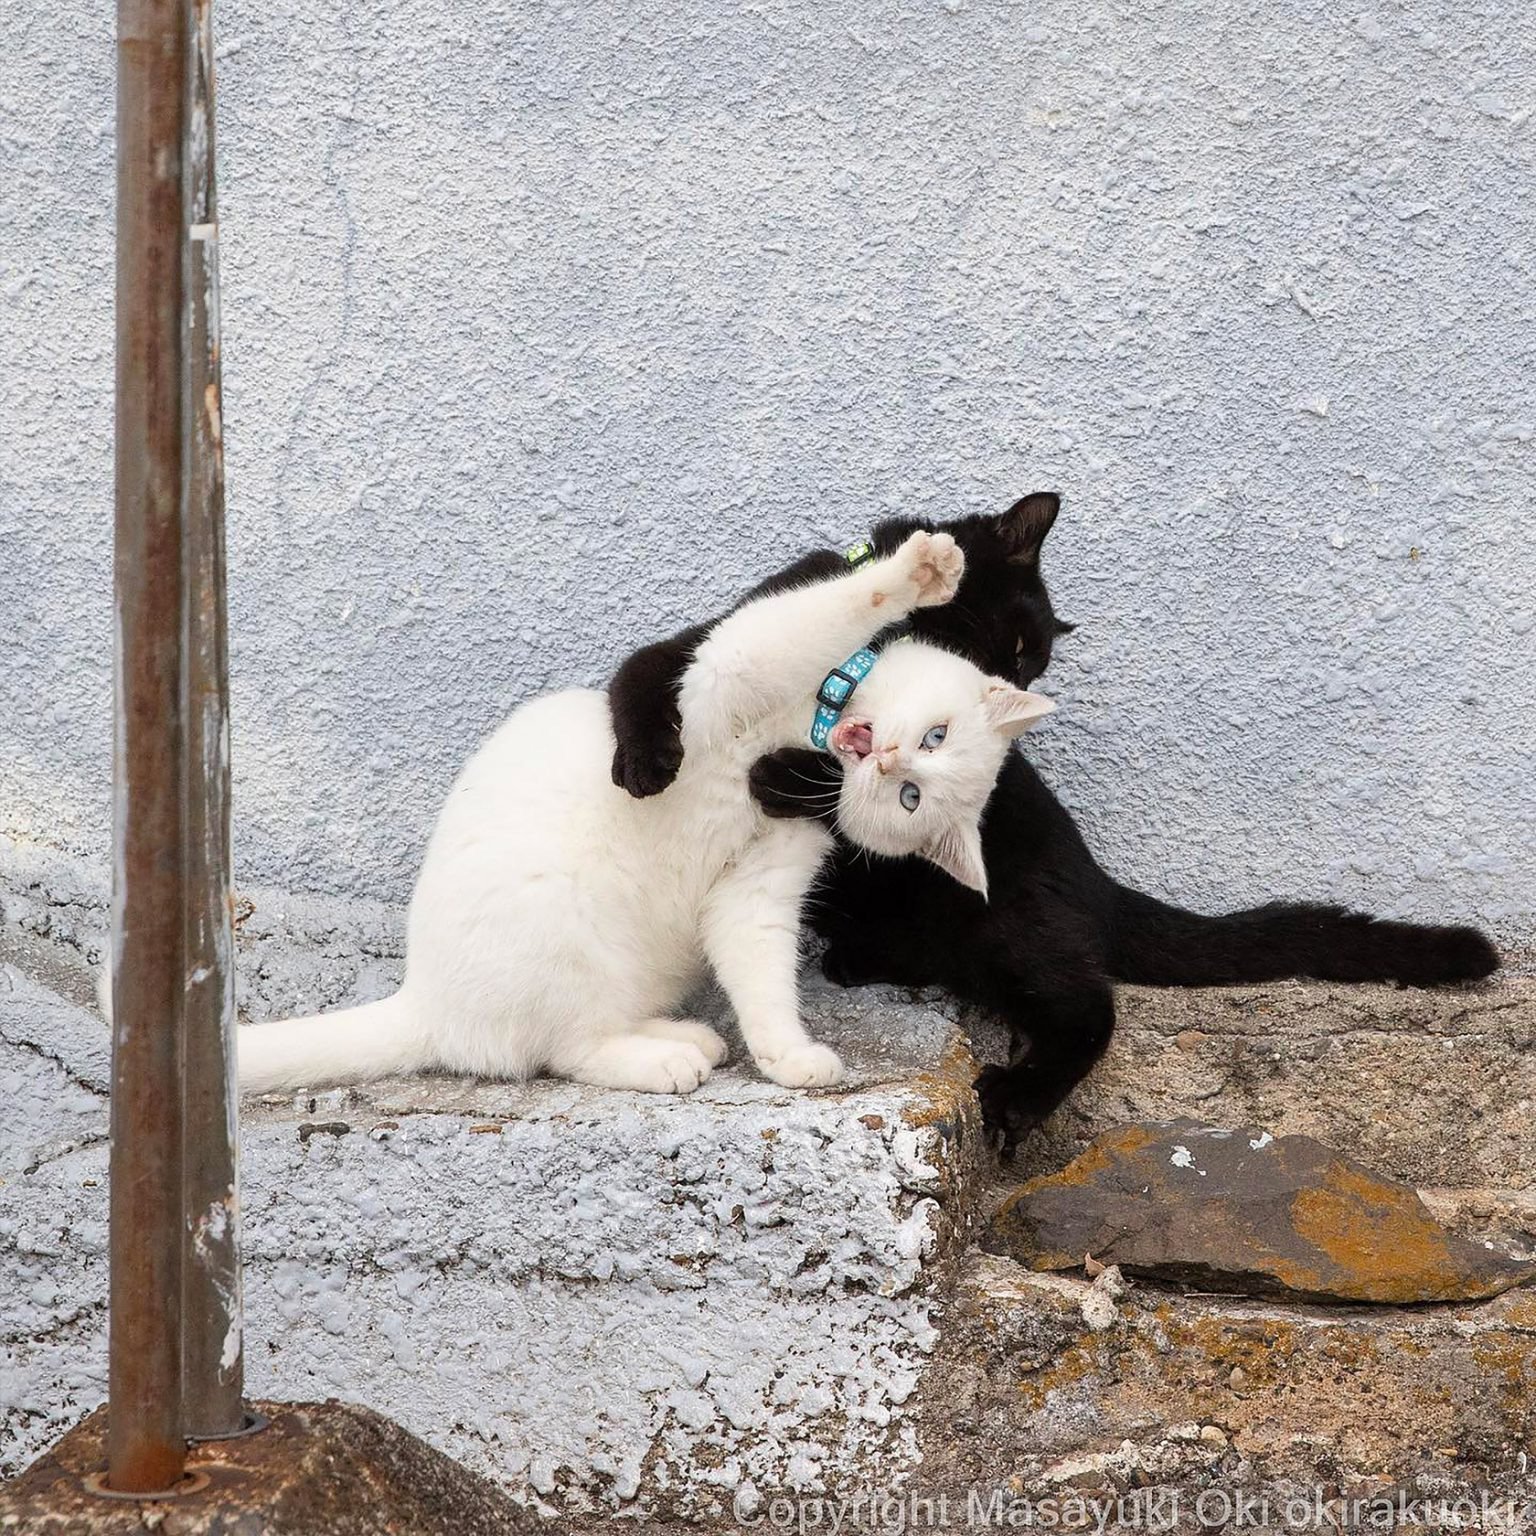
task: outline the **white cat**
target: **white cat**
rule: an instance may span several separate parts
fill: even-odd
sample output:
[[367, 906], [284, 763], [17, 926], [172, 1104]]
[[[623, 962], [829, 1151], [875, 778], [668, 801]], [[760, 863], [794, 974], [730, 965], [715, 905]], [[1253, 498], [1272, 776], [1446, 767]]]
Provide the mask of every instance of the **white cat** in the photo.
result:
[[[801, 904], [832, 839], [817, 822], [767, 819], [749, 795], [748, 771], [759, 755], [804, 741], [824, 678], [889, 623], [952, 598], [965, 562], [949, 535], [916, 532], [891, 556], [830, 580], [756, 599], [724, 618], [700, 645], [679, 694], [685, 759], [674, 785], [654, 799], [634, 799], [610, 781], [613, 738], [603, 693], [566, 691], [520, 706], [470, 760], [450, 793], [431, 838], [409, 910], [406, 978], [395, 996], [362, 1007], [238, 1030], [239, 1083], [246, 1092], [353, 1081], [430, 1068], [515, 1080], [544, 1072], [606, 1087], [682, 1093], [695, 1089], [726, 1056], [725, 1042], [707, 1025], [671, 1016], [712, 965], [761, 1071], [792, 1088], [835, 1083], [843, 1067], [834, 1051], [809, 1039], [799, 1017], [796, 967]], [[1014, 688], [946, 651], [902, 640], [885, 649], [832, 730], [829, 746], [844, 763], [838, 822], [849, 838], [881, 854], [921, 853], [976, 890], [986, 889], [977, 823], [1011, 739], [1051, 708], [1050, 701]]]

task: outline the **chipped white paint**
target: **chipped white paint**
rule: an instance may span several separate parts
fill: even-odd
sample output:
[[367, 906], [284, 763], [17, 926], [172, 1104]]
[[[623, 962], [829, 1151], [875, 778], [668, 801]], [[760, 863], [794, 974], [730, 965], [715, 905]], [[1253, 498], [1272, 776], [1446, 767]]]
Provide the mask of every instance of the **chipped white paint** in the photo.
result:
[[224, 1199], [212, 1202], [193, 1224], [191, 1229], [194, 1249], [205, 1260], [209, 1257], [211, 1245], [222, 1241], [228, 1229], [235, 1192], [231, 1186]]
[[1170, 1156], [1170, 1161], [1173, 1166], [1182, 1169], [1192, 1169], [1201, 1177], [1207, 1177], [1206, 1171], [1196, 1166], [1193, 1155], [1188, 1148], [1182, 1145], [1176, 1145]]
[[1264, 1130], [1258, 1137], [1249, 1140], [1249, 1145], [1252, 1151], [1261, 1151], [1273, 1143], [1274, 1138], [1270, 1132]]
[[219, 1359], [219, 1369], [223, 1374], [232, 1371], [240, 1357], [242, 1337], [242, 1304], [240, 1271], [235, 1271], [232, 1284], [224, 1282], [220, 1258], [214, 1246], [223, 1242], [231, 1226], [238, 1221], [236, 1190], [231, 1185], [222, 1199], [211, 1202], [193, 1223], [191, 1229], [193, 1251], [201, 1264], [207, 1268], [227, 1321]]
[[938, 1150], [941, 1144], [940, 1134], [932, 1127], [900, 1127], [893, 1133], [891, 1146], [892, 1154], [905, 1179], [914, 1186], [924, 1188], [936, 1187], [942, 1176], [938, 1163]]
[[219, 1369], [225, 1376], [234, 1369], [241, 1356], [243, 1337], [242, 1321], [237, 1309], [240, 1301], [238, 1293], [232, 1297], [225, 1293], [221, 1293], [227, 1305], [226, 1310], [230, 1320], [220, 1348]]

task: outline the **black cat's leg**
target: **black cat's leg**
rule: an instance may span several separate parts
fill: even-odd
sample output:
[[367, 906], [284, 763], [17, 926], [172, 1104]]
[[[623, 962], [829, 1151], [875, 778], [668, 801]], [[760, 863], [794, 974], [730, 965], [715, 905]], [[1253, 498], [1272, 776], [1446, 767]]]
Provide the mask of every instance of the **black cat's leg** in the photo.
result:
[[607, 689], [616, 744], [612, 767], [613, 783], [638, 799], [661, 793], [674, 781], [683, 760], [678, 695], [681, 679], [708, 627], [694, 626], [667, 640], [645, 646], [631, 654], [617, 670]]
[[[671, 638], [644, 646], [630, 655], [617, 670], [607, 689], [616, 744], [612, 767], [613, 783], [639, 799], [661, 793], [675, 780], [684, 757], [678, 696], [682, 678], [699, 646], [719, 619], [686, 628]], [[741, 603], [834, 575], [845, 568], [841, 557], [823, 549], [804, 555], [782, 570], [766, 578], [745, 595]]]
[[915, 987], [953, 984], [953, 964], [960, 952], [953, 938], [955, 924], [974, 923], [985, 910], [985, 901], [924, 861], [915, 858], [885, 859], [840, 842], [820, 884], [814, 889], [805, 915], [808, 925], [829, 943], [822, 960], [822, 973], [836, 984], [847, 987], [881, 983]]
[[[910, 862], [877, 860], [841, 845], [819, 890], [813, 893], [809, 906], [809, 922], [829, 943], [820, 966], [827, 979], [844, 988], [879, 983], [921, 986], [939, 980], [927, 951], [930, 934], [923, 927], [923, 895], [928, 887], [946, 878], [935, 874], [925, 884], [913, 880]], [[776, 819], [815, 819], [834, 829], [843, 772], [834, 759], [807, 749], [785, 748], [759, 758], [748, 773], [752, 795], [767, 815]]]
[[889, 942], [889, 937], [859, 934], [830, 942], [822, 957], [821, 970], [826, 978], [842, 988], [879, 984], [918, 987], [936, 983], [936, 979], [920, 962], [904, 964], [900, 949]]
[[1015, 1042], [1008, 1066], [987, 1066], [977, 1078], [976, 1085], [985, 1127], [999, 1139], [1005, 1155], [1010, 1155], [1026, 1136], [1058, 1108], [1102, 1056], [1112, 1037], [1115, 1021], [1114, 995], [1108, 983], [1078, 984], [1066, 991], [1034, 991], [1002, 1012]]

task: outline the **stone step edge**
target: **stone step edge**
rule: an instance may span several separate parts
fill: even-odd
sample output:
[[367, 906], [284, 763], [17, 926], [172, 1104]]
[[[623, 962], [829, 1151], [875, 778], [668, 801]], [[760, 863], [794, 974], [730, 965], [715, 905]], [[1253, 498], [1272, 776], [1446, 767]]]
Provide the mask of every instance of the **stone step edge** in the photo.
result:
[[963, 1261], [936, 1352], [913, 1405], [922, 1459], [912, 1485], [923, 1492], [1002, 1488], [1011, 1497], [1144, 1487], [1302, 1487], [1323, 1483], [1369, 1490], [1400, 1486], [1495, 1490], [1536, 1500], [1536, 1289], [1525, 1288], [1482, 1303], [1417, 1307], [1322, 1306], [1183, 1292], [1136, 1281], [1119, 1298], [1105, 1282], [1032, 1272], [1012, 1259], [972, 1251]]

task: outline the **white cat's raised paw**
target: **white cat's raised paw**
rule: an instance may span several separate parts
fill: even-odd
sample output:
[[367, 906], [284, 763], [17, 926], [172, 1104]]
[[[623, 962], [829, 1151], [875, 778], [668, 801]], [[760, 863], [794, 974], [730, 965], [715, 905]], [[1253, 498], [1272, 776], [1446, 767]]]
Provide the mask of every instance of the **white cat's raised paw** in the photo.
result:
[[785, 1049], [773, 1057], [759, 1056], [757, 1062], [761, 1070], [772, 1080], [786, 1087], [803, 1088], [832, 1086], [841, 1081], [845, 1070], [840, 1057], [827, 1046], [812, 1042], [806, 1042]]
[[910, 536], [897, 552], [897, 558], [905, 563], [908, 578], [915, 588], [914, 607], [938, 606], [947, 603], [954, 597], [965, 569], [965, 555], [950, 534], [921, 531]]

